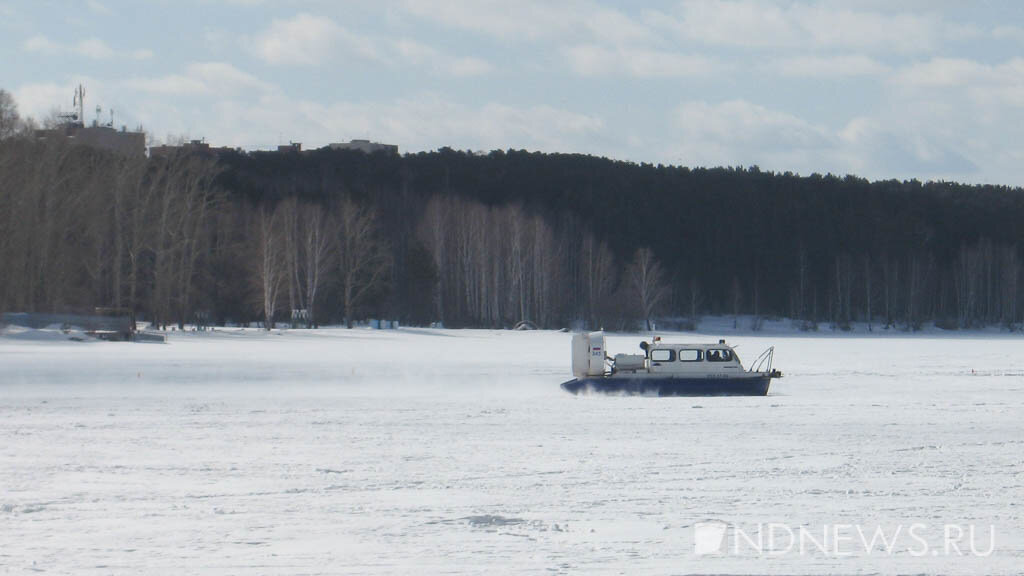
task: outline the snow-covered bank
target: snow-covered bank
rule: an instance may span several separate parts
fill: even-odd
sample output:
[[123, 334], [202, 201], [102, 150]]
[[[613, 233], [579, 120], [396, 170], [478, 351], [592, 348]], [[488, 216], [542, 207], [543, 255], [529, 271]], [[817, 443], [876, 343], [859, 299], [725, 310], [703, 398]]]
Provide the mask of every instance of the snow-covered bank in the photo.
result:
[[[570, 396], [557, 386], [569, 376], [569, 333], [406, 329], [388, 331], [325, 329], [316, 331], [171, 333], [168, 345], [38, 340], [5, 334], [0, 343], [0, 571], [111, 574], [162, 573], [535, 573], [541, 571], [603, 573], [1017, 573], [1024, 560], [1024, 519], [1021, 512], [1024, 466], [1024, 345], [1015, 337], [904, 335], [823, 337], [806, 333], [722, 335], [736, 344], [744, 360], [775, 344], [777, 366], [787, 374], [766, 398], [623, 398]], [[837, 524], [906, 525], [914, 522], [994, 525], [997, 536], [994, 555], [984, 558], [897, 554], [741, 556], [695, 556], [692, 524], [711, 519], [746, 527], [765, 521], [812, 527]], [[612, 351], [634, 351], [638, 337], [611, 333], [607, 340]]]

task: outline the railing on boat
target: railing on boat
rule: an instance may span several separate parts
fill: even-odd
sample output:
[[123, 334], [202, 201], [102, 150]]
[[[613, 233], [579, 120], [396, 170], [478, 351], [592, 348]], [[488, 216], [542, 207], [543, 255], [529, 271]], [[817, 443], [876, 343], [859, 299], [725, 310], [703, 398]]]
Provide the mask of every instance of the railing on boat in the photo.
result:
[[774, 352], [774, 346], [767, 349], [758, 356], [750, 366], [747, 372], [771, 372]]

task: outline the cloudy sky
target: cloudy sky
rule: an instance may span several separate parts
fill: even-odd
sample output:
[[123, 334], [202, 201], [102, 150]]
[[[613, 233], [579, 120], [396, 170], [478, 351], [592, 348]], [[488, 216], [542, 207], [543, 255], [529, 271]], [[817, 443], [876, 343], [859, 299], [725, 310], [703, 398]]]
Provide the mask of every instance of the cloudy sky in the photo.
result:
[[399, 145], [401, 150], [521, 148], [553, 152], [583, 152], [627, 160], [695, 166], [754, 165], [777, 171], [852, 173], [874, 179], [897, 177], [1024, 185], [1024, 3], [1016, 1], [810, 1], [706, 0], [640, 3], [587, 0], [380, 0], [376, 1], [206, 0], [90, 0], [86, 1], [0, 0], [0, 87], [14, 93], [23, 116], [44, 117], [58, 107], [70, 110], [74, 85], [84, 84], [88, 119], [97, 104], [114, 111], [116, 124], [143, 125], [158, 142], [176, 137], [205, 138], [213, 144], [257, 149], [297, 140], [309, 148], [360, 137]]

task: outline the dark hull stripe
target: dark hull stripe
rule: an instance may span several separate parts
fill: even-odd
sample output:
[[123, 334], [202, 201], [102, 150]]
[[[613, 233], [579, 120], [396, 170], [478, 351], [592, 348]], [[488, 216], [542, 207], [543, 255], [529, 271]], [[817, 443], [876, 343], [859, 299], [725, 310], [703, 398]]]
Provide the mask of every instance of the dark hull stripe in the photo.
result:
[[561, 385], [563, 389], [574, 394], [593, 392], [615, 394], [658, 396], [767, 396], [771, 378], [766, 375], [761, 376], [738, 378], [726, 378], [628, 377], [618, 376], [575, 379], [566, 382]]

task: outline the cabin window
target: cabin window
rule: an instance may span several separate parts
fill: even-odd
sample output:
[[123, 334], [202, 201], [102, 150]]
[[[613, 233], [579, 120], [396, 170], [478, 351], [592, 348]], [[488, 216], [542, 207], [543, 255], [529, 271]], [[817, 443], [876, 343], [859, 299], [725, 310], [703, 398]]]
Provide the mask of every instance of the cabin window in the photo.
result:
[[651, 361], [656, 362], [673, 362], [674, 350], [668, 349], [656, 349], [651, 351], [650, 356]]
[[708, 349], [706, 357], [707, 361], [712, 362], [729, 362], [733, 360], [733, 352], [729, 349]]
[[682, 349], [678, 351], [678, 360], [681, 362], [697, 362], [702, 360], [702, 351], [697, 349]]

